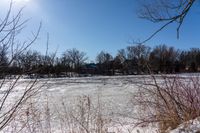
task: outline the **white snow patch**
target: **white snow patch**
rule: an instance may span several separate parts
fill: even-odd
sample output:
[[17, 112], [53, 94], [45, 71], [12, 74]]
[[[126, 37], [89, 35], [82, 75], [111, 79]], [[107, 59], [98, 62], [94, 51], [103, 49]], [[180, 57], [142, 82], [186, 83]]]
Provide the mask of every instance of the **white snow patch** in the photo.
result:
[[200, 131], [200, 117], [198, 118], [197, 118], [193, 120], [191, 120], [182, 124], [175, 129], [171, 131], [168, 132], [171, 133], [199, 133]]

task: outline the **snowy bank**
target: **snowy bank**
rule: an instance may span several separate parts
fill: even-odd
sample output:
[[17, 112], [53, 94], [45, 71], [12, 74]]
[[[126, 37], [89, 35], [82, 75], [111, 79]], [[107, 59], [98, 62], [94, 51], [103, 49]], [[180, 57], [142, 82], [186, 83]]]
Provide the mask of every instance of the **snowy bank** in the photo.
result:
[[198, 118], [197, 118], [193, 120], [191, 120], [182, 124], [177, 128], [171, 131], [168, 132], [171, 133], [200, 133], [200, 117]]

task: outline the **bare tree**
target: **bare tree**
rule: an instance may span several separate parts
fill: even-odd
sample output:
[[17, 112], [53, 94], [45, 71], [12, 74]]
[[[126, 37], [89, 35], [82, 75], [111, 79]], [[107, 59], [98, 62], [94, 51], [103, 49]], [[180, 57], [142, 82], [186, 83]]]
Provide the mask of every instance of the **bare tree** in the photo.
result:
[[32, 51], [31, 50], [27, 51], [23, 53], [16, 58], [18, 62], [18, 66], [22, 68], [24, 71], [28, 71], [33, 69], [35, 67], [40, 65], [41, 63], [42, 65], [42, 57], [40, 53], [36, 51]]
[[112, 60], [113, 60], [113, 59], [112, 55], [106, 52], [102, 51], [97, 55], [96, 60], [97, 62], [101, 64], [108, 62]]
[[8, 67], [8, 59], [7, 55], [8, 57], [7, 52], [7, 48], [4, 44], [3, 46], [0, 46], [0, 66], [4, 67], [4, 68]]
[[79, 72], [80, 67], [84, 64], [87, 59], [86, 54], [86, 53], [80, 51], [74, 48], [75, 49], [70, 49], [64, 52], [63, 55], [63, 61], [68, 61], [70, 63], [70, 67], [74, 69], [75, 71]]
[[137, 69], [137, 73], [142, 73], [140, 72], [145, 70], [144, 69], [147, 63], [149, 57], [150, 51], [151, 48], [147, 46], [142, 44], [137, 44], [139, 45], [132, 46], [128, 46], [127, 49], [127, 54], [129, 61], [130, 59], [131, 64], [135, 65], [135, 66]]
[[152, 35], [142, 42], [140, 43], [144, 43], [148, 41], [154, 37], [155, 35], [168, 26], [173, 23], [176, 23], [177, 25], [177, 38], [179, 38], [179, 32], [182, 25], [187, 16], [191, 9], [198, 0], [144, 0], [140, 3], [142, 3], [142, 6], [139, 12], [139, 16], [140, 18], [148, 20], [154, 23], [158, 23], [162, 22], [163, 24], [159, 29], [155, 31]]
[[167, 73], [171, 73], [175, 71], [175, 62], [179, 60], [179, 56], [180, 54], [179, 50], [177, 50], [173, 47], [169, 47], [165, 45], [159, 45], [157, 46], [156, 46], [150, 54], [149, 61], [149, 65], [152, 71], [163, 72]]
[[113, 75], [113, 61], [112, 63], [113, 59], [112, 55], [107, 52], [102, 51], [97, 55], [96, 59], [96, 63], [97, 62], [100, 73], [101, 74], [109, 74], [110, 76], [111, 72]]
[[149, 55], [150, 51], [150, 47], [147, 46], [142, 44], [140, 44], [133, 46], [129, 46], [127, 47], [128, 57], [129, 58], [131, 59], [136, 58], [139, 60], [143, 58], [143, 59], [147, 59]]
[[121, 63], [124, 63], [127, 58], [127, 54], [125, 49], [121, 49], [119, 50], [118, 51], [117, 56], [120, 60]]

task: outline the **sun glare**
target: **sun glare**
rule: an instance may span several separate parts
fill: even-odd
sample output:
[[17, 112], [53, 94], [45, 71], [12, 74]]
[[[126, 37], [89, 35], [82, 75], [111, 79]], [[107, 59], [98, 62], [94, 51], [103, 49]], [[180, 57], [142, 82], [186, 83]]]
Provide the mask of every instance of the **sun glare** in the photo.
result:
[[12, 0], [15, 2], [29, 2], [31, 0]]

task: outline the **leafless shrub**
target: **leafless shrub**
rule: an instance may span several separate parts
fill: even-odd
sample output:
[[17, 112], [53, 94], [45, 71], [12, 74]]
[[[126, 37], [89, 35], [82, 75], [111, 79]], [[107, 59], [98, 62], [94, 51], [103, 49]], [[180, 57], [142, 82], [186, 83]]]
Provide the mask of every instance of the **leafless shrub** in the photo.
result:
[[[23, 21], [22, 18], [22, 12], [23, 8], [18, 11], [14, 16], [13, 11], [13, 4], [11, 0], [11, 2], [8, 11], [4, 18], [1, 18], [0, 27], [0, 37], [1, 57], [3, 57], [7, 57], [3, 59], [5, 60], [6, 58], [6, 62], [1, 58], [0, 67], [0, 78], [1, 76], [0, 85], [0, 131], [4, 129], [15, 117], [17, 113], [22, 107], [24, 103], [38, 91], [39, 90], [35, 87], [37, 83], [37, 79], [31, 80], [26, 83], [26, 85], [24, 85], [22, 81], [20, 81], [21, 77], [27, 72], [20, 74], [13, 79], [11, 80], [7, 79], [5, 73], [8, 68], [13, 62], [16, 58], [16, 57], [20, 55], [30, 47], [36, 40], [38, 36], [40, 31], [41, 25], [39, 27], [37, 31], [29, 41], [19, 42], [19, 40], [17, 40], [17, 35], [23, 30], [25, 23], [26, 25], [27, 20]], [[8, 53], [8, 57], [2, 54], [5, 54]], [[20, 84], [22, 85], [20, 88]]]
[[135, 117], [137, 125], [158, 124], [158, 129], [159, 127], [160, 132], [163, 132], [170, 128], [173, 129], [177, 127], [180, 124], [184, 122], [195, 118], [200, 116], [200, 81], [198, 76], [193, 77], [193, 76], [186, 77], [172, 76], [162, 76], [158, 77], [152, 76], [152, 80], [145, 81], [145, 83], [140, 86], [132, 101], [137, 109], [138, 111]]

